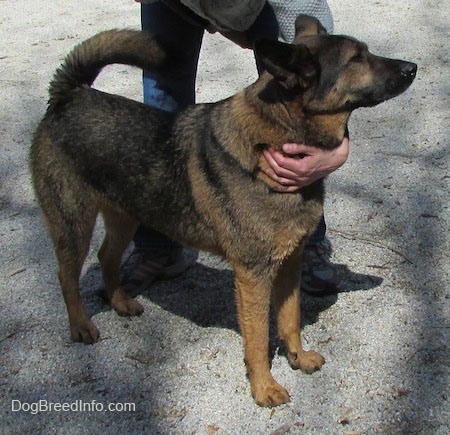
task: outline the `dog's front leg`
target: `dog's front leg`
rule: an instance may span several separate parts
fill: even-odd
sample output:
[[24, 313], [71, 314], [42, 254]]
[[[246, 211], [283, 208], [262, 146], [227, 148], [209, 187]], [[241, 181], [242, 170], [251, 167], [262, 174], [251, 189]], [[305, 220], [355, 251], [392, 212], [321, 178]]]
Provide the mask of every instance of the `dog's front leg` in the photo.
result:
[[238, 317], [242, 334], [245, 353], [245, 361], [249, 375], [252, 393], [258, 405], [265, 406], [276, 406], [289, 401], [289, 393], [274, 380], [270, 372], [268, 351], [269, 345], [269, 320], [270, 298], [270, 284], [263, 278], [258, 277], [255, 273], [243, 267], [235, 267]]
[[300, 302], [300, 283], [303, 251], [303, 247], [299, 247], [290, 257], [285, 260], [277, 276], [273, 290], [273, 299], [277, 317], [278, 335], [284, 342], [286, 346], [288, 359], [291, 366], [296, 369], [300, 369], [306, 373], [311, 373], [321, 368], [325, 361], [323, 357], [316, 352], [303, 350], [301, 339], [300, 326], [301, 311]]

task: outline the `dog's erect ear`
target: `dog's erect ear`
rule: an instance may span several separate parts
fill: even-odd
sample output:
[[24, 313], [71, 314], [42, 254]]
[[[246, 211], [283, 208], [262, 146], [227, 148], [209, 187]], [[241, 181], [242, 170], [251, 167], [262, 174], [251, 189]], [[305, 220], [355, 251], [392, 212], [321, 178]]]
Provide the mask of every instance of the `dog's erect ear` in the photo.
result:
[[275, 79], [288, 89], [297, 86], [305, 88], [310, 85], [318, 73], [318, 68], [308, 48], [302, 44], [294, 45], [272, 40], [263, 39], [256, 42], [254, 50], [258, 60]]
[[296, 37], [310, 36], [322, 34], [328, 34], [325, 28], [317, 18], [307, 15], [301, 14], [297, 16], [295, 23], [295, 33]]
[[327, 32], [318, 19], [307, 15], [301, 14], [297, 16], [295, 23], [295, 35], [294, 44], [301, 38], [306, 36], [310, 36], [322, 34], [326, 34]]

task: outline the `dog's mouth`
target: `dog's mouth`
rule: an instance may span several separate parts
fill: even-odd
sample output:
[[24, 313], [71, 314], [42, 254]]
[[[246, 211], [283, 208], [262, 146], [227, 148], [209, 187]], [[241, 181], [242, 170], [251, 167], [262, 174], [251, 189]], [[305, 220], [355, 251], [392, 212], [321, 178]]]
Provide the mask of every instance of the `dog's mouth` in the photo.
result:
[[359, 107], [372, 107], [397, 96], [406, 91], [415, 79], [417, 71], [417, 65], [413, 63], [404, 61], [394, 61], [398, 63], [398, 69], [391, 71], [384, 77], [380, 77], [380, 79], [369, 86], [359, 91], [353, 97], [346, 100], [341, 109], [348, 110], [353, 110]]

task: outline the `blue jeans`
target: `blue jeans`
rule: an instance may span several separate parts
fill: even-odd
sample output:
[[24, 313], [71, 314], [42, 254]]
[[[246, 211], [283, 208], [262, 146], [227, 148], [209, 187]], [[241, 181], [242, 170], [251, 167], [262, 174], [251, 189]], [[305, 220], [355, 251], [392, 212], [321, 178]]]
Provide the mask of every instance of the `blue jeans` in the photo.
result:
[[[141, 22], [143, 30], [154, 34], [156, 38], [170, 55], [170, 47], [174, 47], [177, 53], [172, 56], [173, 61], [170, 75], [160, 75], [157, 71], [145, 70], [143, 74], [144, 103], [171, 112], [179, 111], [195, 103], [195, 85], [199, 55], [202, 43], [204, 30], [186, 21], [161, 2], [141, 3]], [[279, 32], [279, 28], [276, 17], [271, 6], [267, 2], [252, 26], [247, 31], [247, 36], [250, 43], [262, 38], [277, 40]], [[178, 243], [173, 241], [166, 236], [151, 229], [140, 227], [133, 238], [137, 248], [164, 250], [171, 250], [181, 247]], [[262, 66], [257, 64], [258, 74], [263, 72]]]

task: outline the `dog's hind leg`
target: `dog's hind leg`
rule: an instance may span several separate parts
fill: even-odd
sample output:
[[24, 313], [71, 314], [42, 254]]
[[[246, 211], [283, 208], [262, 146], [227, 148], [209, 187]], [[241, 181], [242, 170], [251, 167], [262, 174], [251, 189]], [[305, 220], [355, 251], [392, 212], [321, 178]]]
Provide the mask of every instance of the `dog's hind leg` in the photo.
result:
[[120, 282], [119, 273], [122, 256], [125, 250], [131, 241], [134, 234], [138, 226], [138, 222], [126, 214], [107, 205], [102, 208], [101, 212], [104, 218], [106, 234], [98, 255], [100, 261], [104, 283], [108, 296], [111, 305], [118, 314], [124, 316], [133, 316], [142, 314], [144, 310], [141, 304], [129, 296], [124, 290]]
[[98, 212], [98, 202], [96, 196], [83, 182], [73, 168], [71, 160], [58, 151], [58, 147], [49, 137], [46, 125], [42, 125], [36, 133], [30, 153], [30, 167], [36, 194], [53, 243], [59, 266], [58, 275], [69, 318], [71, 337], [74, 341], [81, 341], [85, 343], [95, 343], [99, 337], [99, 331], [90, 319], [85, 310], [81, 301], [79, 280], [83, 264], [88, 251], [93, 230]]
[[69, 192], [64, 192], [55, 199], [50, 206], [47, 200], [47, 207], [43, 207], [44, 213], [54, 245], [59, 267], [58, 276], [68, 312], [71, 336], [72, 340], [90, 344], [98, 341], [99, 331], [90, 319], [83, 306], [80, 294], [79, 280], [83, 264], [87, 254], [97, 214], [97, 209], [93, 203], [83, 202], [83, 192], [76, 190]]
[[301, 309], [300, 304], [300, 283], [303, 247], [299, 247], [290, 257], [285, 260], [276, 278], [272, 294], [277, 318], [278, 334], [285, 344], [287, 349], [287, 354], [289, 362], [294, 369], [300, 369], [306, 373], [311, 373], [321, 368], [325, 361], [321, 355], [313, 351], [307, 351], [303, 350], [301, 339], [300, 328]]

